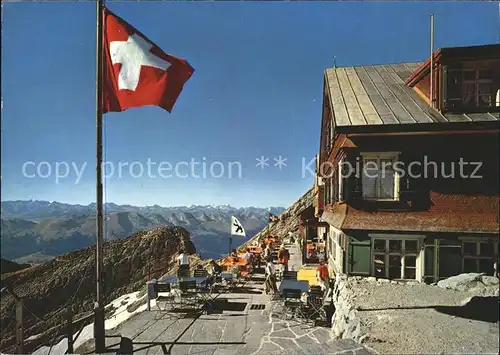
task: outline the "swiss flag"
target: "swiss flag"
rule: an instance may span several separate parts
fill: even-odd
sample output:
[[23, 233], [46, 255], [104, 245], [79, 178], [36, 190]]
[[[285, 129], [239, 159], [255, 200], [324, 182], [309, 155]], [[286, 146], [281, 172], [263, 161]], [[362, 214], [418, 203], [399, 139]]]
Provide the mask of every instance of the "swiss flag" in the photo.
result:
[[133, 27], [104, 7], [103, 20], [103, 53], [104, 57], [103, 64], [104, 68], [103, 87], [103, 113], [110, 112], [120, 112], [130, 108], [149, 105], [159, 106], [170, 112], [182, 90], [184, 85], [195, 71], [187, 61], [165, 53], [155, 44]]

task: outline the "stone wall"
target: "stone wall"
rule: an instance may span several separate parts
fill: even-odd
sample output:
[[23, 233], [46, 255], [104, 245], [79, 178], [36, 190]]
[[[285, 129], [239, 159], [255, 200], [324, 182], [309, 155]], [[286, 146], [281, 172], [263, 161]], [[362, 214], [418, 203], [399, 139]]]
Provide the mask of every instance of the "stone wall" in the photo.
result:
[[354, 295], [352, 291], [349, 287], [347, 276], [344, 274], [337, 274], [335, 280], [333, 291], [333, 302], [335, 306], [335, 313], [332, 320], [332, 337], [339, 339], [352, 339], [360, 343], [366, 340], [368, 335], [363, 325], [357, 315], [357, 311], [354, 301]]

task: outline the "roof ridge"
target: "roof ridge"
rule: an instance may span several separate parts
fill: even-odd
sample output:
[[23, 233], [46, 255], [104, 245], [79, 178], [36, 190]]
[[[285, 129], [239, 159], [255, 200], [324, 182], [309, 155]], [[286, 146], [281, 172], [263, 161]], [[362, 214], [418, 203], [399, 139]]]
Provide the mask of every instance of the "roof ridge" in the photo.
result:
[[420, 65], [424, 63], [424, 61], [407, 61], [405, 62], [386, 63], [372, 64], [355, 65], [345, 66], [341, 66], [331, 67], [327, 67], [326, 70], [331, 69], [340, 69], [351, 68], [368, 67], [381, 66], [385, 66], [390, 65], [390, 66], [394, 65], [407, 64], [416, 64]]

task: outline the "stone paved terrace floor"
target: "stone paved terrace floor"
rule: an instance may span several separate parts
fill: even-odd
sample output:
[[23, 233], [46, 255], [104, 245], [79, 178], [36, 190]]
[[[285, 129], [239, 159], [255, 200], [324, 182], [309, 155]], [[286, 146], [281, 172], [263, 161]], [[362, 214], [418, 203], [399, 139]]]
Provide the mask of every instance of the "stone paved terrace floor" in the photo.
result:
[[[191, 315], [178, 314], [159, 311], [154, 307], [151, 312], [146, 311], [139, 313], [115, 329], [113, 333], [132, 340], [135, 354], [186, 354], [237, 355], [298, 354], [371, 354], [364, 347], [351, 340], [332, 340], [329, 328], [301, 324], [292, 320], [285, 321], [272, 316], [270, 297], [262, 293], [263, 289], [262, 280], [258, 281], [250, 281], [245, 288], [246, 293], [223, 293], [218, 298], [218, 313]], [[109, 345], [119, 343], [121, 338], [109, 338]], [[256, 310], [250, 309], [250, 305], [265, 305], [265, 308]], [[296, 260], [297, 248], [291, 247], [292, 260]], [[255, 277], [263, 278], [263, 274]], [[175, 343], [174, 345], [162, 343]], [[117, 349], [118, 345], [111, 348]]]

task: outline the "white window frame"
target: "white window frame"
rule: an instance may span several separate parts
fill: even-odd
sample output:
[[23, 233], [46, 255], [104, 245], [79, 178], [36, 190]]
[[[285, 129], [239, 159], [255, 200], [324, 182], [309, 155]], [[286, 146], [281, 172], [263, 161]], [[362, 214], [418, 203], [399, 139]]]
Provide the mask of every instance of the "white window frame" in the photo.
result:
[[[499, 241], [486, 238], [479, 238], [481, 239], [470, 237], [460, 237], [462, 252], [462, 272], [464, 272], [465, 260], [467, 259], [476, 261], [476, 271], [471, 272], [479, 272], [479, 260], [492, 260], [494, 264], [499, 257]], [[490, 244], [489, 243], [493, 244], [493, 248], [494, 248], [492, 256], [480, 256], [480, 243], [486, 244]], [[464, 255], [464, 243], [476, 243], [476, 255]]]
[[[365, 161], [369, 159], [369, 160], [376, 159], [379, 161], [378, 165], [380, 165], [380, 160], [385, 159], [392, 159], [394, 164], [399, 160], [400, 152], [362, 152], [361, 155], [363, 161], [363, 165], [361, 178], [363, 181], [364, 173]], [[382, 201], [399, 201], [400, 189], [400, 176], [395, 170], [394, 175], [394, 197], [389, 199], [385, 198], [375, 198], [367, 197], [363, 188], [362, 189], [363, 199], [367, 200]], [[378, 194], [380, 197], [380, 181], [379, 179], [378, 188]], [[362, 180], [361, 186], [363, 186], [363, 182]]]
[[[420, 281], [423, 275], [423, 251], [422, 246], [424, 237], [416, 236], [402, 236], [396, 235], [392, 237], [386, 236], [379, 236], [373, 235], [371, 238], [371, 272], [372, 276], [375, 276], [375, 254], [384, 254], [384, 277], [388, 279], [389, 277], [389, 259], [391, 255], [401, 255], [400, 279], [405, 279], [406, 260], [406, 256], [416, 256], [415, 267], [415, 280]], [[389, 249], [389, 240], [400, 240], [402, 244], [402, 252], [391, 252]], [[416, 252], [405, 252], [405, 241], [417, 241], [417, 248]], [[385, 240], [385, 248], [384, 252], [376, 251], [374, 250], [375, 240]]]

